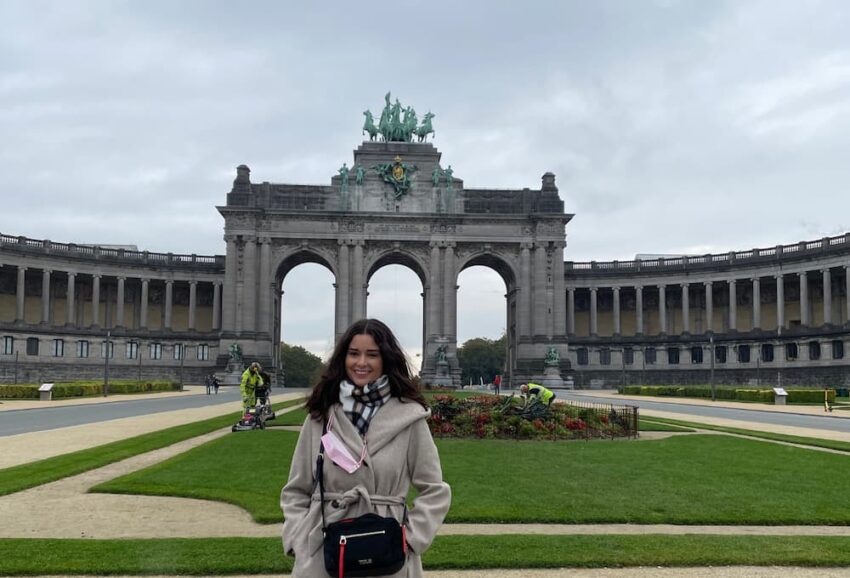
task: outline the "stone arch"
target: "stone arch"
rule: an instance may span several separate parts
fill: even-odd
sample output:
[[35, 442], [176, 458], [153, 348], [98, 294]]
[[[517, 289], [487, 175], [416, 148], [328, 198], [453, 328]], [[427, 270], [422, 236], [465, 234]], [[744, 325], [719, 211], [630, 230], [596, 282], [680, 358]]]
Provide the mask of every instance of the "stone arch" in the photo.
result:
[[508, 250], [500, 251], [485, 247], [474, 251], [464, 257], [459, 264], [457, 275], [469, 268], [476, 266], [483, 266], [496, 272], [504, 282], [506, 290], [505, 313], [507, 343], [506, 358], [506, 371], [503, 377], [505, 385], [513, 383], [514, 369], [518, 354], [518, 337], [516, 313], [518, 280], [517, 266], [515, 262], [515, 255]]
[[514, 259], [512, 255], [507, 255], [497, 251], [482, 249], [467, 256], [460, 262], [457, 271], [457, 276], [466, 269], [475, 266], [483, 266], [491, 269], [500, 275], [509, 291], [517, 285], [518, 274], [514, 263]]
[[402, 248], [400, 245], [376, 253], [367, 265], [367, 272], [366, 279], [367, 283], [378, 270], [388, 265], [401, 265], [406, 267], [413, 271], [421, 281], [423, 288], [427, 286], [427, 278], [428, 266], [422, 262], [421, 257], [406, 247]]
[[276, 285], [281, 285], [287, 274], [293, 269], [299, 265], [307, 263], [314, 263], [322, 266], [328, 269], [335, 278], [338, 276], [337, 265], [335, 259], [329, 259], [319, 248], [313, 247], [300, 247], [291, 250], [282, 256], [278, 256], [274, 277]]

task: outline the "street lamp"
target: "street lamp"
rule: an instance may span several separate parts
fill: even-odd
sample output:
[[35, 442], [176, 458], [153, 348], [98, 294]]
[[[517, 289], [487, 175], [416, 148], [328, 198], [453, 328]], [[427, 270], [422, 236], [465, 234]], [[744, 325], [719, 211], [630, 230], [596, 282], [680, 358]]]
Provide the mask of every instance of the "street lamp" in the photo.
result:
[[105, 398], [108, 394], [109, 388], [109, 363], [111, 340], [111, 332], [107, 331], [105, 346], [105, 350], [104, 355], [105, 359], [104, 378], [103, 395]]
[[713, 335], [709, 335], [710, 351], [710, 377], [711, 397], [712, 401], [716, 401], [716, 391], [714, 374], [715, 358], [715, 351], [714, 344]]

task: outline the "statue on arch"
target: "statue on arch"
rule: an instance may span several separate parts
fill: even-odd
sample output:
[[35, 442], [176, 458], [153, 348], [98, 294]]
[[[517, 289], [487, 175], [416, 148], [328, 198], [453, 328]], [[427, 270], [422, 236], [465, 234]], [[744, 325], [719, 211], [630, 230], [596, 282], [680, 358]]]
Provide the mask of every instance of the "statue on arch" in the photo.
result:
[[341, 180], [341, 191], [345, 193], [348, 189], [349, 183], [349, 169], [345, 162], [342, 167], [338, 170]]
[[369, 133], [369, 140], [372, 141], [376, 140], [378, 129], [375, 125], [373, 116], [370, 110], [367, 110], [362, 113], [366, 116], [362, 132], [362, 134]]
[[355, 182], [357, 186], [362, 185], [365, 177], [366, 171], [365, 167], [359, 163], [355, 165]]
[[440, 179], [443, 173], [443, 171], [438, 162], [432, 171], [432, 187], [438, 187]]
[[453, 170], [450, 164], [443, 172], [443, 174], [446, 180], [447, 189], [452, 190], [453, 188]]
[[431, 120], [436, 116], [429, 111], [423, 118], [421, 126], [415, 131], [418, 138], [418, 142], [422, 142], [426, 140], [428, 134], [435, 135], [435, 132], [432, 127]]
[[243, 358], [241, 349], [238, 343], [234, 343], [229, 346], [228, 350], [230, 357], [230, 361], [239, 363], [243, 363]]

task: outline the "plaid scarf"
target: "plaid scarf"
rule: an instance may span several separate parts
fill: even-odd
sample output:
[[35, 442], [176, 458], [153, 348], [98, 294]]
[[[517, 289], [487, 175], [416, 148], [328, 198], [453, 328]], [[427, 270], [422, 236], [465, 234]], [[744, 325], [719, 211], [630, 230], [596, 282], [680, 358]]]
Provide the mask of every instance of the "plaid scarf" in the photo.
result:
[[371, 420], [381, 407], [391, 397], [390, 385], [386, 375], [382, 375], [375, 381], [361, 388], [355, 386], [345, 379], [340, 383], [340, 401], [346, 414], [358, 430], [361, 436], [365, 438]]

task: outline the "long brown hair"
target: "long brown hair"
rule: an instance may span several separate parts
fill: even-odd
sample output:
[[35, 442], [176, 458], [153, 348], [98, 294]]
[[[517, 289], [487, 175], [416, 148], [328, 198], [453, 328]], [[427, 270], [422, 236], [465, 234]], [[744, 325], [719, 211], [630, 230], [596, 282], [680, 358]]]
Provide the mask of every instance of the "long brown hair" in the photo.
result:
[[383, 364], [383, 370], [388, 379], [392, 396], [402, 399], [416, 402], [428, 409], [428, 404], [411, 378], [409, 365], [403, 351], [393, 333], [386, 324], [376, 319], [361, 319], [351, 325], [337, 343], [332, 355], [306, 403], [306, 407], [312, 418], [318, 420], [327, 417], [331, 406], [339, 402], [339, 387], [342, 380], [347, 379], [345, 363], [351, 342], [356, 335], [368, 335], [373, 338], [379, 349]]

